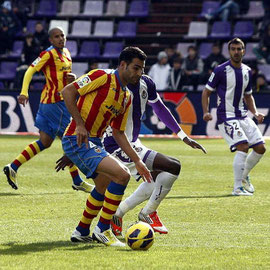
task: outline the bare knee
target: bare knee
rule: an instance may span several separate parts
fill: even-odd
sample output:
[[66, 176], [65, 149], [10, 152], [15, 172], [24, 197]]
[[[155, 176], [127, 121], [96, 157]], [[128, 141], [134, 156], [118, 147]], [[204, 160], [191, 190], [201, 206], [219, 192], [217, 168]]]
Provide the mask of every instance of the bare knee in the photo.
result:
[[264, 144], [259, 144], [261, 145], [258, 145], [253, 148], [255, 152], [262, 155], [266, 152], [266, 148]]
[[115, 182], [122, 185], [127, 185], [130, 179], [130, 174], [129, 170], [127, 170], [123, 168], [122, 168], [120, 172], [119, 170], [119, 172], [114, 180], [114, 182]]
[[169, 164], [168, 163], [169, 168], [169, 172], [174, 175], [179, 175], [181, 170], [181, 164], [179, 160], [172, 158], [171, 157]]
[[247, 153], [248, 153], [249, 147], [250, 146], [246, 143], [243, 143], [236, 146], [237, 151], [241, 151]]

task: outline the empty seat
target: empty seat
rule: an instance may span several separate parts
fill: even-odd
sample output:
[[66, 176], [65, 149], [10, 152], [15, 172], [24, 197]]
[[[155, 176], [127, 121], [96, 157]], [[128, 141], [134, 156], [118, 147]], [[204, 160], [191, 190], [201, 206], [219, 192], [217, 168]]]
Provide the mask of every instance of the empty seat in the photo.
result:
[[263, 18], [264, 16], [264, 9], [262, 3], [262, 1], [250, 1], [249, 9], [247, 13], [248, 14], [240, 15], [240, 17], [245, 18], [255, 19], [258, 18]]
[[184, 37], [187, 38], [196, 38], [194, 39], [206, 38], [208, 34], [208, 23], [206, 22], [192, 22], [189, 24], [189, 28], [187, 36]]
[[188, 55], [187, 51], [189, 46], [193, 45], [194, 47], [194, 43], [178, 43], [176, 49], [179, 53], [180, 52], [183, 57], [186, 57]]
[[126, 1], [120, 0], [110, 0], [109, 2], [108, 0], [107, 9], [105, 15], [110, 16], [124, 16], [126, 13]]
[[71, 32], [69, 36], [72, 37], [90, 37], [91, 31], [91, 21], [81, 21], [75, 20], [73, 23]]
[[123, 48], [123, 46], [122, 42], [106, 42], [105, 44], [104, 51], [102, 57], [107, 58], [118, 58]]
[[220, 3], [217, 1], [204, 1], [202, 5], [202, 10], [199, 16], [200, 17], [205, 17], [206, 15], [210, 15], [212, 13], [219, 7]]
[[96, 21], [94, 28], [93, 36], [98, 37], [112, 37], [113, 35], [113, 30], [114, 26], [113, 25], [113, 21]]
[[206, 59], [211, 53], [212, 51], [213, 43], [203, 42], [205, 43], [201, 43], [199, 49], [199, 55], [202, 59]]
[[256, 47], [258, 47], [259, 43], [254, 42], [250, 42], [246, 44], [245, 53], [244, 59], [248, 61], [256, 60], [257, 59], [255, 53], [254, 55], [253, 49]]
[[118, 26], [116, 34], [117, 37], [135, 37], [136, 35], [136, 29], [137, 27], [136, 22], [130, 21], [120, 21], [118, 25]]
[[38, 21], [39, 20], [28, 20], [26, 25], [27, 31], [27, 32], [34, 33], [35, 31], [35, 26]]
[[58, 13], [58, 16], [77, 16], [80, 12], [80, 1], [78, 0], [66, 0], [68, 1], [63, 1], [62, 4], [60, 13]]
[[41, 0], [39, 4], [39, 7], [37, 11], [36, 15], [41, 16], [56, 16], [57, 10], [57, 2], [59, 1], [51, 0]]
[[66, 20], [52, 20], [50, 21], [49, 30], [55, 27], [61, 27], [66, 35], [68, 35], [69, 22]]
[[240, 21], [235, 24], [233, 36], [236, 37], [238, 37], [243, 39], [247, 38], [251, 38], [253, 34], [254, 30], [254, 26], [252, 22], [250, 21]]
[[83, 62], [73, 62], [72, 65], [72, 71], [75, 75], [76, 73], [77, 78], [81, 76], [89, 71], [88, 64], [89, 63]]
[[74, 40], [67, 40], [66, 45], [66, 46], [70, 52], [71, 56], [72, 57], [76, 57], [78, 53], [78, 46], [76, 41]]
[[145, 17], [149, 15], [149, 2], [145, 0], [134, 0], [130, 3], [130, 7], [128, 12], [128, 16], [135, 17]]
[[231, 24], [228, 22], [217, 21], [213, 24], [211, 32], [210, 37], [214, 39], [229, 39], [231, 36]]
[[99, 58], [100, 56], [100, 47], [99, 42], [95, 41], [83, 41], [78, 57], [83, 58], [81, 59], [94, 58]]
[[17, 62], [12, 62], [4, 61], [0, 63], [0, 80], [13, 80], [15, 78], [16, 74], [16, 69], [18, 65]]
[[258, 65], [258, 70], [262, 72], [261, 73], [265, 75], [267, 82], [270, 82], [270, 64], [264, 64], [262, 65]]
[[13, 44], [13, 48], [9, 56], [11, 58], [19, 58], [21, 56], [23, 49], [23, 41], [15, 41]]
[[102, 16], [103, 14], [103, 10], [104, 2], [102, 0], [96, 1], [89, 1], [89, 0], [85, 2], [84, 8], [82, 13], [81, 16]]

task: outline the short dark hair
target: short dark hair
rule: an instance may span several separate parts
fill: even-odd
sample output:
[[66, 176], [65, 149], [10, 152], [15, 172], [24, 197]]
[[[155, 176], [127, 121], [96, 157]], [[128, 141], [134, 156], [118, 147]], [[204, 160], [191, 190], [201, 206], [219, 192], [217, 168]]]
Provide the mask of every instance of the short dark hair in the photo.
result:
[[242, 49], [245, 49], [245, 45], [243, 41], [239, 38], [237, 38], [237, 37], [233, 39], [228, 42], [228, 50], [230, 50], [230, 45], [233, 44], [241, 44], [242, 45]]
[[146, 55], [140, 48], [136, 47], [128, 46], [130, 47], [127, 47], [123, 50], [122, 51], [118, 59], [118, 64], [119, 66], [121, 61], [125, 61], [128, 64], [130, 64], [134, 58], [137, 58], [141, 60], [141, 61], [145, 61], [147, 57]]
[[65, 35], [63, 28], [61, 27], [55, 27], [51, 29], [50, 29], [48, 33], [49, 37], [51, 38], [53, 35], [55, 31], [55, 30], [59, 30], [63, 32]]

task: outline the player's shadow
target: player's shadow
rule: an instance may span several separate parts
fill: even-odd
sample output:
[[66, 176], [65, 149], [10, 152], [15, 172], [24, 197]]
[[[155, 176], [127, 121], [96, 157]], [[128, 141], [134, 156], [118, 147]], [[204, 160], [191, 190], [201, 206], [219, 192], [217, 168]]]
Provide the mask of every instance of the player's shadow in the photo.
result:
[[189, 196], [177, 195], [166, 196], [165, 199], [200, 199], [217, 198], [225, 198], [236, 197], [230, 194], [224, 194], [222, 195], [197, 195], [191, 196], [193, 195]]
[[4, 192], [0, 193], [0, 197], [11, 196], [38, 196], [43, 195], [56, 196], [66, 194], [73, 194], [74, 192], [70, 191], [72, 192], [61, 192], [55, 193], [57, 192], [51, 193], [13, 193], [9, 192], [5, 193]]
[[22, 194], [14, 193], [6, 192], [8, 193], [0, 193], [0, 197], [11, 196], [19, 196]]
[[0, 246], [4, 247], [1, 251], [1, 255], [24, 255], [29, 253], [33, 253], [49, 251], [56, 249], [61, 249], [67, 251], [72, 251], [74, 250], [79, 251], [88, 250], [94, 248], [100, 248], [104, 247], [104, 245], [96, 242], [86, 243], [73, 243], [69, 241], [49, 241], [51, 242], [47, 242], [27, 243], [27, 244], [15, 242], [11, 242], [3, 244]]

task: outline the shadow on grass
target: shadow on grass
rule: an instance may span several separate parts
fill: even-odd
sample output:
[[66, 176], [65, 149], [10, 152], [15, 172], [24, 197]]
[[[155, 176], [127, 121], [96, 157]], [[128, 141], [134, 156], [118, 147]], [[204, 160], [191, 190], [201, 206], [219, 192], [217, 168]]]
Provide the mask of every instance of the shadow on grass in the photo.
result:
[[0, 251], [1, 255], [24, 255], [30, 253], [42, 252], [49, 251], [57, 249], [68, 251], [72, 251], [74, 250], [79, 251], [88, 250], [94, 248], [99, 248], [104, 247], [104, 245], [96, 242], [86, 243], [73, 243], [69, 241], [58, 241], [52, 242], [54, 241], [50, 242], [46, 242], [30, 243], [24, 244], [26, 243], [11, 242], [0, 245], [1, 246], [5, 248], [3, 250], [1, 247]]
[[0, 193], [0, 197], [11, 196], [41, 196], [45, 195], [48, 196], [46, 195], [56, 196], [68, 194], [73, 194], [74, 192], [70, 191], [72, 192], [60, 192], [50, 193], [46, 192], [42, 193], [9, 193], [11, 192], [4, 193]]
[[212, 198], [226, 198], [230, 197], [228, 198], [237, 197], [230, 194], [225, 194], [223, 195], [214, 195], [196, 196], [198, 195], [191, 196], [193, 195], [189, 196], [175, 195], [165, 197], [165, 199], [196, 199], [200, 198], [204, 199], [205, 197], [205, 199]]
[[6, 192], [8, 193], [0, 193], [0, 197], [11, 196], [19, 196], [22, 194], [14, 193]]

